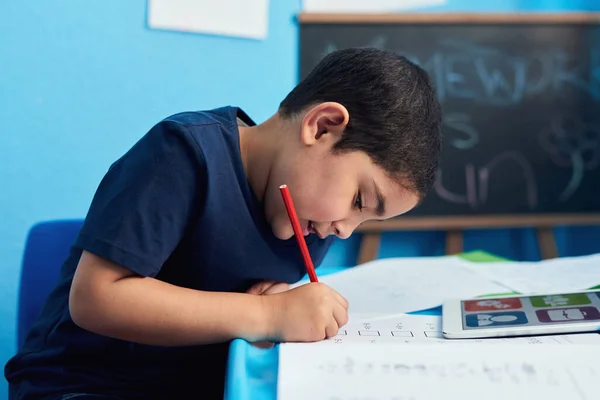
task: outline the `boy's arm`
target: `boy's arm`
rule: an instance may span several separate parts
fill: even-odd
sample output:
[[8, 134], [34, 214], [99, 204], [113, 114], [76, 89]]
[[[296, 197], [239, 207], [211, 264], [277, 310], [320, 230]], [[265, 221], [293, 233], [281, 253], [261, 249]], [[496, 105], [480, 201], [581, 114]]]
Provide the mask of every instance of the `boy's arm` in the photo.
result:
[[269, 313], [265, 306], [264, 296], [238, 293], [224, 293], [199, 291], [180, 287], [149, 277], [142, 277], [105, 259], [84, 251], [74, 277], [69, 300], [69, 306], [72, 319], [80, 327], [103, 335], [145, 344], [165, 346], [180, 346], [222, 342], [238, 337], [251, 341], [262, 339], [269, 336]]
[[306, 285], [289, 291], [268, 295], [198, 291], [169, 284], [150, 277], [142, 277], [105, 259], [84, 251], [75, 273], [69, 298], [69, 308], [72, 319], [78, 326], [101, 335], [144, 344], [164, 346], [188, 346], [222, 342], [237, 338], [253, 341], [269, 340], [276, 341], [315, 341], [334, 336], [340, 327], [348, 321], [348, 303], [343, 297], [325, 285], [318, 283]]

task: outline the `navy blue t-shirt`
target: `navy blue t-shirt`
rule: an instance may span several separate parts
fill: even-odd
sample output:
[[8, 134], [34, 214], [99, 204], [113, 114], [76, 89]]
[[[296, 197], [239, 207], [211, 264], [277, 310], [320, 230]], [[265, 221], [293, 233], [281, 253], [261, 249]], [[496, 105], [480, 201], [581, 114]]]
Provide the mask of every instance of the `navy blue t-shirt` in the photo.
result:
[[[294, 283], [306, 273], [295, 238], [283, 241], [276, 238], [264, 216], [263, 207], [252, 192], [244, 172], [240, 151], [237, 118], [252, 126], [254, 122], [241, 110], [230, 106], [209, 111], [181, 113], [167, 118], [156, 125], [122, 157], [111, 166], [97, 189], [83, 226], [61, 271], [59, 283], [51, 294], [19, 353], [7, 363], [5, 373], [17, 399], [39, 398], [53, 394], [75, 392], [109, 393], [129, 398], [175, 398], [191, 391], [198, 398], [222, 397], [227, 344], [205, 346], [167, 347], [144, 345], [101, 336], [80, 328], [69, 318], [68, 299], [73, 275], [83, 249], [96, 254], [144, 276], [148, 276], [180, 286], [199, 290], [243, 292], [261, 279]], [[332, 241], [311, 235], [306, 239], [315, 265], [320, 264]]]

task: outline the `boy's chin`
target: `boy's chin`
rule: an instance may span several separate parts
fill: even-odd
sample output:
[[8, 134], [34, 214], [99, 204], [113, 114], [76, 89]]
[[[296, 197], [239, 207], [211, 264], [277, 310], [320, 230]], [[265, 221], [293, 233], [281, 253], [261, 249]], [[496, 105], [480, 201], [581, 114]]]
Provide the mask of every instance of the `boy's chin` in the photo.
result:
[[273, 233], [278, 239], [283, 240], [288, 240], [294, 236], [294, 234], [293, 230], [289, 224], [272, 224], [271, 226]]

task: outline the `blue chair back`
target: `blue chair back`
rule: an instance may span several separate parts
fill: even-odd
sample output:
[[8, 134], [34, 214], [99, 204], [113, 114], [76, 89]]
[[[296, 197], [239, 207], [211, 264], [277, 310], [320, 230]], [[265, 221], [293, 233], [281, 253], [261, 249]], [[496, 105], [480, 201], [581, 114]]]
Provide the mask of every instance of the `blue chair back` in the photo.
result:
[[83, 223], [83, 220], [59, 220], [38, 223], [31, 228], [28, 234], [23, 258], [19, 292], [17, 340], [20, 349], [32, 325], [57, 281], [59, 276], [60, 270]]

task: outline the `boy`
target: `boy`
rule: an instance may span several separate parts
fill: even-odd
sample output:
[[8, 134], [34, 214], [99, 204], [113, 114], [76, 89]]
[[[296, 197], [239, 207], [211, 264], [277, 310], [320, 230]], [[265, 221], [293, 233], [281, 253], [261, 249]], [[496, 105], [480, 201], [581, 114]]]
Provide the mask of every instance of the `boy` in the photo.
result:
[[440, 151], [440, 108], [425, 71], [403, 58], [384, 51], [364, 48], [331, 52], [282, 102], [276, 114], [258, 126], [240, 109], [229, 107], [200, 112], [186, 112], [163, 119], [110, 168], [98, 188], [82, 228], [61, 273], [60, 280], [19, 353], [9, 361], [4, 371], [11, 385], [12, 399], [132, 399], [221, 398], [228, 340], [240, 337], [249, 341], [317, 341], [333, 335], [347, 322], [348, 304], [343, 297], [325, 285], [316, 283], [288, 290], [287, 284], [296, 282], [306, 273], [278, 187], [288, 184], [315, 265], [320, 264], [335, 235], [346, 239], [361, 222], [371, 219], [385, 219], [405, 213], [417, 205], [432, 184]]

